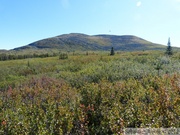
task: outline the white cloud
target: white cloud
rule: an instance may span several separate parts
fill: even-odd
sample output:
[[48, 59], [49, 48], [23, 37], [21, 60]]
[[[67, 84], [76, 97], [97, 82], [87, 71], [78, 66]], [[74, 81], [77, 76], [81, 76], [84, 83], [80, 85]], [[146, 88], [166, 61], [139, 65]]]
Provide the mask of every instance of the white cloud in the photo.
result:
[[140, 7], [142, 5], [141, 1], [138, 1], [136, 5], [138, 7]]

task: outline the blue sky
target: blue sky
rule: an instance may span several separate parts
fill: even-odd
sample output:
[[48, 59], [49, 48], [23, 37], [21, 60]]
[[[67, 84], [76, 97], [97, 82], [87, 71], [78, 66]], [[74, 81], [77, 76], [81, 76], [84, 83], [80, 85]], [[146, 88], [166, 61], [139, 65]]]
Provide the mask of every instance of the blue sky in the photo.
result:
[[134, 35], [145, 39], [152, 42], [166, 45], [170, 36], [172, 46], [180, 46], [180, 0], [0, 0], [0, 49], [14, 49], [12, 48], [23, 46], [38, 40], [63, 34], [74, 33], [82, 33], [92, 35], [101, 34], [124, 35]]

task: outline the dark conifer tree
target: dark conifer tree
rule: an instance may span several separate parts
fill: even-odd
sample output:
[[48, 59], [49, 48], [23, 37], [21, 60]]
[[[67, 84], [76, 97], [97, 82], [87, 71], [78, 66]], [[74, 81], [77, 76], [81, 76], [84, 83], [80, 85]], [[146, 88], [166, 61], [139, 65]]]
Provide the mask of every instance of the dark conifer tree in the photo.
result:
[[110, 55], [115, 55], [114, 48], [112, 46], [111, 50]]
[[168, 44], [166, 51], [167, 56], [168, 55], [172, 55], [173, 54], [171, 45], [170, 38], [168, 39], [168, 43], [167, 46]]

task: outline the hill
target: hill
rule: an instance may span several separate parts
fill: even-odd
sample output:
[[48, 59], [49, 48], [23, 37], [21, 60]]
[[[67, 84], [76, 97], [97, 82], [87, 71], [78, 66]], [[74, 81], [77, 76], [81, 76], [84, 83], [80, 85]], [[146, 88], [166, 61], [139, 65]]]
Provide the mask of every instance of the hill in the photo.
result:
[[73, 51], [78, 50], [82, 51], [93, 50], [110, 50], [111, 47], [114, 47], [115, 50], [129, 51], [140, 50], [158, 50], [163, 49], [166, 47], [165, 46], [153, 43], [138, 37], [130, 35], [116, 36], [118, 35], [94, 35], [92, 36], [84, 34], [74, 33], [70, 33], [72, 34], [65, 34], [58, 36], [40, 40], [32, 43], [28, 45], [22, 47], [16, 48], [13, 50], [30, 49], [43, 49], [47, 48], [54, 49], [58, 49], [66, 51]]

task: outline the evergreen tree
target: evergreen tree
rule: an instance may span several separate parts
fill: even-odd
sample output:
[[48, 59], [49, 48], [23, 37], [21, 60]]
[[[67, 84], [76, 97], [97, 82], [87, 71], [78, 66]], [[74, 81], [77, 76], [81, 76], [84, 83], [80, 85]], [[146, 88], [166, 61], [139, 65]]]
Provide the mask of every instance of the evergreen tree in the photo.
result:
[[167, 56], [168, 55], [172, 55], [173, 54], [171, 45], [170, 38], [168, 39], [168, 43], [167, 46], [168, 44], [166, 51]]
[[110, 55], [115, 55], [114, 48], [112, 46], [111, 50]]

